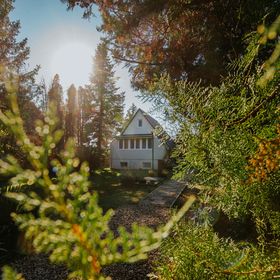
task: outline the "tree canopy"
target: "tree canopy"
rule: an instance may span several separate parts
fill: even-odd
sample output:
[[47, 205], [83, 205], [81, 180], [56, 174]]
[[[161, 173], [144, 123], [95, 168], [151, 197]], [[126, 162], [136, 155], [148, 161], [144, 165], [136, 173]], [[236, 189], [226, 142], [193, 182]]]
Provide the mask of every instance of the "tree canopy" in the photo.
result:
[[103, 20], [100, 30], [104, 32], [114, 59], [125, 62], [129, 69], [132, 76], [131, 82], [136, 89], [147, 89], [155, 77], [159, 77], [163, 74], [167, 74], [174, 80], [181, 80], [187, 78], [192, 81], [197, 81], [201, 79], [204, 84], [219, 84], [221, 75], [227, 74], [227, 66], [229, 62], [239, 57], [245, 49], [243, 41], [246, 34], [253, 31], [264, 20], [269, 24], [274, 20], [280, 8], [280, 1], [265, 0], [257, 1], [250, 0], [226, 1], [215, 0], [211, 1], [205, 0], [194, 1], [184, 0], [127, 1], [69, 0], [62, 0], [70, 9], [78, 5], [85, 9], [85, 16], [91, 16], [93, 6], [97, 5]]

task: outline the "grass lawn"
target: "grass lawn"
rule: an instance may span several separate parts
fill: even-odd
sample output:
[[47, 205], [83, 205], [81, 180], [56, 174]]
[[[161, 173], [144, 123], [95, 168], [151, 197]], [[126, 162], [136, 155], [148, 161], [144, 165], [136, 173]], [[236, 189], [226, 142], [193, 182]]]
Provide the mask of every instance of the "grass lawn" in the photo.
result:
[[114, 176], [104, 176], [103, 177], [101, 173], [99, 176], [94, 176], [91, 180], [93, 184], [92, 189], [97, 191], [99, 195], [99, 203], [101, 207], [105, 210], [112, 208], [114, 209], [121, 206], [131, 204], [137, 204], [140, 200], [157, 187], [156, 185], [148, 185], [144, 183], [140, 182], [141, 183], [131, 180], [122, 180]]

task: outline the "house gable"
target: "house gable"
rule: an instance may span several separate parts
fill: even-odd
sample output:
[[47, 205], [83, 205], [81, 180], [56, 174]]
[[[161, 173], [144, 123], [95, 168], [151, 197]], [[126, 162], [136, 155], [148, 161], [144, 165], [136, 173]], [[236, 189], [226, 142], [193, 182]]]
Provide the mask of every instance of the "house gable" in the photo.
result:
[[153, 123], [150, 122], [148, 117], [149, 117], [145, 112], [140, 109], [138, 109], [128, 124], [124, 129], [121, 134], [122, 135], [129, 135], [150, 134], [152, 133], [154, 128]]

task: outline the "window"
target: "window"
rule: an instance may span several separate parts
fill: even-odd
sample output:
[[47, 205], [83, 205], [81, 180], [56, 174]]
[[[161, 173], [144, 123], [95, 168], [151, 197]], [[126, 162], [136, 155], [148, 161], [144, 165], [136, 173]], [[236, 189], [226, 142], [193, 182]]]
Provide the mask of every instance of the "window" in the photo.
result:
[[142, 127], [142, 119], [139, 119], [138, 122], [138, 126], [141, 127]]
[[130, 139], [130, 149], [134, 149], [134, 139]]
[[120, 162], [121, 169], [122, 168], [127, 168], [128, 166], [128, 162]]
[[123, 139], [120, 139], [119, 142], [119, 149], [123, 149]]
[[140, 139], [136, 139], [136, 149], [140, 149]]
[[152, 140], [154, 139], [148, 138], [148, 149], [152, 149]]
[[151, 167], [151, 162], [142, 162], [142, 167], [145, 169], [150, 169]]
[[128, 149], [128, 139], [124, 139], [124, 149]]
[[142, 138], [142, 149], [146, 149], [146, 138]]

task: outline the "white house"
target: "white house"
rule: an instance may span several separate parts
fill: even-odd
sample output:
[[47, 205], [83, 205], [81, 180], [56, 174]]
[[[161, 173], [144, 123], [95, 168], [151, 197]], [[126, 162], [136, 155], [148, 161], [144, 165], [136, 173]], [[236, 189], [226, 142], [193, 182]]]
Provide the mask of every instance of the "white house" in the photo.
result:
[[153, 131], [159, 124], [156, 120], [140, 109], [138, 109], [119, 135], [111, 142], [111, 168], [119, 171], [124, 175], [140, 177], [147, 176], [149, 171], [153, 170], [156, 175], [160, 176], [167, 160], [171, 146], [171, 141], [163, 145], [159, 138], [154, 135]]

